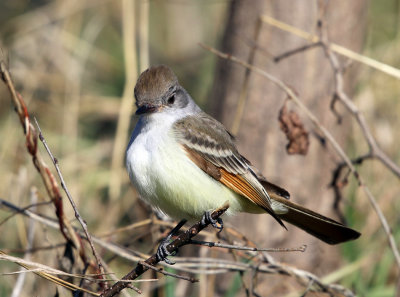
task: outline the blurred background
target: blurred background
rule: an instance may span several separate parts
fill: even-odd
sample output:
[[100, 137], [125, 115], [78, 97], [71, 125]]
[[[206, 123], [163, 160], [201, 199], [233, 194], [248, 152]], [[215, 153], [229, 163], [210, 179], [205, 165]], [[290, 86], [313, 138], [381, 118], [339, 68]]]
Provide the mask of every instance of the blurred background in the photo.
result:
[[[378, 218], [352, 176], [341, 189], [342, 197], [335, 208], [335, 193], [330, 185], [335, 169], [341, 160], [306, 118], [289, 102], [288, 108], [297, 112], [309, 133], [310, 147], [307, 155], [288, 155], [285, 148], [287, 141], [280, 128], [278, 116], [286, 98], [284, 92], [261, 76], [247, 72], [243, 67], [217, 57], [198, 45], [204, 43], [234, 55], [263, 69], [290, 85], [304, 102], [343, 147], [351, 159], [368, 153], [368, 146], [355, 119], [337, 102], [336, 107], [343, 120], [339, 123], [330, 106], [335, 84], [332, 68], [321, 47], [316, 46], [275, 62], [275, 57], [310, 43], [305, 40], [259, 20], [259, 16], [266, 15], [313, 34], [318, 34], [318, 20], [327, 28], [329, 41], [400, 69], [400, 2], [396, 0], [374, 1], [361, 0], [345, 1], [285, 1], [171, 0], [130, 0], [112, 1], [104, 0], [56, 1], [2, 0], [0, 4], [0, 58], [6, 60], [17, 88], [24, 98], [31, 116], [35, 116], [50, 147], [58, 160], [68, 187], [92, 235], [100, 236], [116, 229], [152, 217], [151, 209], [141, 202], [129, 182], [124, 166], [125, 148], [134, 125], [133, 87], [139, 74], [151, 65], [166, 64], [175, 71], [180, 81], [199, 105], [222, 122], [236, 137], [240, 151], [258, 167], [270, 181], [279, 184], [289, 191], [293, 200], [349, 225], [364, 234], [359, 240], [333, 247], [319, 242], [300, 230], [291, 227], [286, 231], [267, 215], [241, 215], [226, 220], [228, 226], [234, 227], [259, 247], [296, 247], [306, 243], [306, 253], [273, 253], [275, 259], [316, 274], [328, 282], [335, 282], [353, 290], [360, 296], [400, 296], [399, 271]], [[340, 63], [347, 67], [344, 76], [345, 90], [363, 113], [379, 145], [396, 164], [400, 164], [399, 138], [400, 90], [399, 79], [365, 65], [340, 57]], [[5, 85], [0, 82], [0, 198], [23, 208], [31, 204], [31, 188], [37, 186], [39, 203], [49, 201], [47, 194], [26, 150], [24, 137]], [[306, 288], [291, 278], [269, 274], [259, 276], [252, 295], [246, 295], [246, 282], [252, 282], [252, 276], [230, 272], [222, 274], [197, 275], [201, 283], [194, 284], [149, 273], [144, 277], [160, 279], [156, 282], [138, 284], [145, 296], [300, 296]], [[400, 240], [399, 177], [375, 160], [365, 160], [358, 168], [386, 217], [398, 245]], [[33, 223], [20, 215], [9, 218], [11, 212], [3, 206], [0, 210], [0, 250], [23, 258], [29, 245], [28, 228]], [[59, 231], [36, 223], [30, 254], [31, 260], [58, 268], [64, 252], [63, 239]], [[102, 238], [129, 249], [150, 253], [155, 245], [159, 227], [150, 224], [130, 231], [115, 233]], [[32, 274], [27, 274], [20, 296], [56, 296], [57, 289], [63, 297], [71, 294]], [[119, 278], [124, 275], [135, 265], [100, 247], [99, 252]], [[180, 254], [191, 256], [233, 258], [230, 254], [221, 255], [207, 248], [185, 247]], [[1, 275], [0, 280], [0, 296], [11, 296], [18, 275]], [[36, 205], [36, 212], [54, 218], [53, 205]], [[15, 264], [2, 261], [0, 265], [0, 274], [19, 270]], [[74, 214], [68, 202], [64, 201], [66, 215], [74, 222]], [[306, 296], [329, 296], [310, 293]]]

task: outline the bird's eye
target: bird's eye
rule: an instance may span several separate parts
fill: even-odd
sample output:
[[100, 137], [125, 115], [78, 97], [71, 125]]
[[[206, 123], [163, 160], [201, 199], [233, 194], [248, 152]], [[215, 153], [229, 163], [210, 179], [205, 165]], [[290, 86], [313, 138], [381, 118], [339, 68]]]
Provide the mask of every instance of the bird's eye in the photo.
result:
[[174, 104], [175, 100], [175, 94], [172, 95], [168, 98], [167, 103], [170, 105]]

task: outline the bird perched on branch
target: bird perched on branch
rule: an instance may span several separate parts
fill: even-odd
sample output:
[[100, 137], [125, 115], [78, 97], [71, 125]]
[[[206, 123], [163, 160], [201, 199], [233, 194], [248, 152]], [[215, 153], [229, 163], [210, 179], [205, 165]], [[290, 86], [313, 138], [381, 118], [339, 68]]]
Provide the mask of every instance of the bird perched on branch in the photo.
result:
[[[286, 190], [267, 181], [236, 148], [233, 137], [222, 124], [201, 110], [188, 93], [179, 83], [173, 71], [165, 65], [150, 67], [140, 75], [134, 90], [137, 109], [136, 114], [139, 118], [132, 134], [126, 154], [126, 165], [131, 180], [142, 198], [171, 217], [178, 220], [184, 219], [195, 220], [202, 219], [211, 220], [208, 212], [220, 206], [228, 200], [230, 206], [227, 213], [231, 214], [239, 212], [256, 213], [268, 213], [281, 225], [286, 228], [282, 220], [293, 224], [328, 244], [335, 244], [358, 238], [360, 233], [324, 216], [289, 201], [289, 194]], [[218, 226], [217, 222], [210, 221], [214, 226]]]

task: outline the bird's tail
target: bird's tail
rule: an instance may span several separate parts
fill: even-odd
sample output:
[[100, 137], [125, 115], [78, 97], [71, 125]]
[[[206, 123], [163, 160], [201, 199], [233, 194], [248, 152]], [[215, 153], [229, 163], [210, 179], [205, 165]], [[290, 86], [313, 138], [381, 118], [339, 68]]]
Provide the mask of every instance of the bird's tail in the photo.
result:
[[308, 233], [329, 244], [336, 244], [356, 239], [361, 235], [359, 232], [347, 227], [342, 224], [324, 216], [305, 208], [275, 194], [271, 192], [270, 196], [273, 202], [273, 210], [277, 209], [276, 213], [279, 218], [302, 229]]

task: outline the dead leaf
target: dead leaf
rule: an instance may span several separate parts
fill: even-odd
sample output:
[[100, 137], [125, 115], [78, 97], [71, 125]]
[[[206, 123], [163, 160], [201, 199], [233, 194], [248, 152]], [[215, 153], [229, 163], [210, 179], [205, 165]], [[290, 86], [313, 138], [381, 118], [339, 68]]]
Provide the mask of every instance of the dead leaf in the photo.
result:
[[288, 112], [286, 104], [281, 108], [279, 115], [280, 128], [285, 134], [289, 142], [286, 147], [288, 154], [297, 154], [306, 155], [308, 151], [309, 145], [309, 133], [305, 129], [303, 124], [300, 118], [296, 112], [292, 111]]

